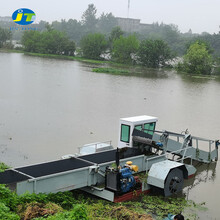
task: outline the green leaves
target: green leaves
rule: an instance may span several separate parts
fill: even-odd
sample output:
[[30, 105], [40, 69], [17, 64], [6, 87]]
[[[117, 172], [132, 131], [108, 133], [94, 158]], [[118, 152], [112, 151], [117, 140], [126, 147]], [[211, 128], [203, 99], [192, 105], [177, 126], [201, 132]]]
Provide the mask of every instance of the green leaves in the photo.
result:
[[125, 75], [123, 74], [127, 74], [131, 73], [127, 70], [122, 69], [108, 68], [95, 68], [91, 71], [99, 73], [108, 73], [117, 75], [121, 74]]
[[104, 35], [100, 33], [96, 33], [92, 34], [89, 34], [83, 37], [80, 43], [83, 54], [83, 57], [93, 59], [101, 59], [101, 54], [103, 54], [107, 48], [107, 42]]
[[3, 203], [12, 210], [16, 210], [17, 204], [18, 204], [17, 195], [13, 192], [10, 191], [9, 188], [8, 188], [4, 185], [0, 184], [0, 203]]
[[115, 26], [117, 27], [112, 28], [112, 30], [109, 37], [109, 45], [111, 50], [112, 50], [113, 44], [113, 43], [115, 40], [120, 38], [121, 35], [122, 37], [124, 33], [119, 26]]
[[0, 27], [0, 48], [3, 47], [3, 46], [6, 42], [7, 40], [11, 40], [12, 35], [11, 31], [10, 31], [6, 29], [4, 29]]
[[8, 188], [3, 185], [0, 185], [0, 219], [5, 219], [14, 220], [19, 219], [18, 214], [21, 216], [28, 216], [28, 213], [36, 214], [39, 213], [39, 216], [44, 216], [36, 219], [63, 220], [69, 220], [106, 219], [140, 219], [140, 218], [147, 219], [147, 214], [152, 213], [156, 215], [156, 219], [163, 219], [169, 213], [175, 214], [183, 212], [186, 217], [186, 209], [189, 216], [194, 214], [196, 220], [196, 210], [204, 211], [208, 210], [204, 207], [204, 203], [197, 204], [192, 201], [187, 201], [184, 197], [180, 198], [179, 197], [171, 198], [172, 197], [165, 198], [161, 196], [142, 195], [138, 201], [130, 201], [116, 204], [100, 199], [95, 198], [85, 194], [79, 193], [78, 191], [68, 192], [61, 192], [54, 194], [53, 193], [47, 194], [26, 194], [19, 196], [11, 192]]
[[3, 203], [0, 202], [0, 219], [14, 220], [18, 220], [21, 218], [16, 214], [11, 212], [9, 208]]
[[82, 23], [86, 30], [86, 32], [94, 32], [95, 27], [97, 23], [97, 19], [96, 16], [97, 10], [94, 4], [89, 4], [87, 10], [83, 13], [82, 18]]
[[3, 171], [9, 168], [9, 166], [5, 165], [7, 164], [1, 163], [0, 164], [0, 172], [5, 172]]
[[[86, 210], [86, 206], [81, 204], [76, 204], [78, 205], [74, 205], [72, 210], [70, 211], [65, 211], [61, 213], [58, 213], [52, 216], [49, 216], [45, 219], [52, 220], [88, 220], [87, 212]], [[42, 220], [46, 218], [42, 217], [41, 218], [37, 218], [38, 220], [42, 219]]]
[[165, 66], [166, 62], [172, 58], [173, 57], [170, 49], [166, 43], [162, 40], [158, 40], [146, 39], [141, 42], [138, 53], [138, 59], [142, 65], [152, 68], [156, 68]]
[[149, 212], [157, 214], [159, 216], [163, 217], [167, 216], [168, 213], [173, 213], [173, 214], [182, 212], [187, 205], [187, 201], [183, 198], [170, 198], [172, 197], [167, 198], [156, 196], [144, 196], [143, 201], [146, 207], [146, 208]]
[[211, 74], [212, 70], [213, 63], [213, 59], [210, 53], [209, 54], [209, 49], [206, 44], [202, 42], [196, 41], [196, 42], [191, 44], [183, 58], [183, 63], [179, 63], [177, 67], [180, 70], [193, 74]]
[[139, 43], [139, 42], [135, 35], [131, 35], [127, 37], [120, 36], [120, 38], [115, 40], [113, 43], [112, 57], [116, 62], [130, 64], [135, 60], [134, 57], [137, 51], [138, 51]]
[[62, 55], [60, 54], [74, 56], [75, 49], [75, 44], [74, 42], [69, 40], [64, 32], [57, 31], [52, 29], [51, 26], [48, 26], [47, 31], [42, 32], [36, 31], [26, 31], [23, 36], [22, 38], [22, 42], [25, 51], [30, 52], [48, 54], [57, 54]]

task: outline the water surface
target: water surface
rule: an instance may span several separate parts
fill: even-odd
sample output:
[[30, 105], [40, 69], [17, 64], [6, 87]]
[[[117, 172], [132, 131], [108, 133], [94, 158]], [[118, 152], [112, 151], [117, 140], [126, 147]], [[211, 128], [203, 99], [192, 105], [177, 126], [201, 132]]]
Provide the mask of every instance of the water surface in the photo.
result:
[[[214, 79], [196, 78], [178, 74], [174, 71], [166, 70], [160, 71], [146, 70], [139, 73], [135, 72], [129, 76], [104, 74], [91, 72], [93, 65], [74, 61], [58, 60], [26, 56], [22, 54], [10, 53], [0, 53], [0, 160], [12, 166], [19, 166], [58, 159], [63, 155], [77, 152], [77, 147], [91, 142], [112, 140], [115, 147], [117, 146], [119, 127], [119, 118], [145, 114], [160, 117], [156, 129], [164, 129], [182, 133], [187, 127], [192, 135], [212, 139], [220, 139], [220, 80]], [[219, 219], [220, 213], [219, 207], [220, 199], [220, 164], [198, 166], [198, 176], [186, 182], [184, 190], [188, 197], [196, 202], [205, 202], [209, 210], [200, 219]]]

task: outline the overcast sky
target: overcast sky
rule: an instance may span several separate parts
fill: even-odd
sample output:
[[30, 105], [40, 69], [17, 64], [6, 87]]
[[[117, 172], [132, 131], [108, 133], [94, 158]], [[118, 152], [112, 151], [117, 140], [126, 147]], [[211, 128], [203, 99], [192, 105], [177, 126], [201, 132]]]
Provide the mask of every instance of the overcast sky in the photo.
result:
[[[129, 18], [137, 18], [141, 19], [141, 23], [163, 22], [167, 24], [176, 24], [181, 32], [186, 32], [191, 28], [194, 33], [200, 33], [205, 31], [211, 33], [219, 33], [220, 17], [220, 0], [146, 0], [130, 0], [130, 5]], [[0, 16], [11, 16], [16, 9], [23, 8], [29, 8], [35, 12], [37, 17], [36, 21], [45, 20], [50, 22], [56, 20], [66, 19], [67, 20], [71, 18], [80, 20], [82, 14], [87, 8], [89, 4], [93, 3], [96, 7], [98, 16], [103, 12], [107, 13], [112, 12], [115, 17], [127, 17], [128, 7], [128, 0], [76, 0], [23, 0], [1, 0]]]

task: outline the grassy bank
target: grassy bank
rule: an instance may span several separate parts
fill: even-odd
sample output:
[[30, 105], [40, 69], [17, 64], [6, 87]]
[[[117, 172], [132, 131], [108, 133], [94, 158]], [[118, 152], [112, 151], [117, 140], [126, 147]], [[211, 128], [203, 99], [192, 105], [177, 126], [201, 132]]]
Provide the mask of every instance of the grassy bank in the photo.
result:
[[[113, 61], [105, 60], [95, 60], [77, 56], [70, 56], [51, 54], [46, 54], [36, 53], [26, 52], [22, 50], [10, 49], [2, 49], [1, 47], [0, 52], [13, 53], [24, 53], [25, 55], [39, 57], [55, 59], [68, 60], [75, 60], [88, 63], [91, 64], [104, 64], [104, 65], [108, 64], [112, 67], [102, 68], [95, 68], [91, 71], [101, 73], [108, 73], [117, 75], [127, 75], [133, 72], [138, 73], [136, 72], [141, 73], [142, 71], [151, 70], [153, 69], [152, 68], [148, 68], [144, 66], [138, 64], [134, 65], [130, 64], [126, 64], [118, 63]], [[187, 76], [190, 75], [191, 77], [201, 79], [201, 78], [206, 79], [215, 79], [219, 80], [220, 72], [220, 68], [218, 65], [212, 75], [201, 75], [191, 74], [184, 72], [178, 71], [179, 74], [183, 74]], [[166, 66], [168, 67], [163, 67], [164, 70], [170, 70], [175, 69], [177, 68], [170, 67]], [[153, 70], [157, 70], [156, 68]]]
[[24, 51], [23, 50], [11, 49], [0, 48], [0, 52], [9, 53], [24, 53]]
[[59, 220], [78, 219], [76, 220], [89, 219], [94, 220], [98, 219], [101, 220], [110, 219], [108, 220], [119, 219], [134, 220], [141, 219], [150, 220], [154, 218], [147, 213], [151, 213], [157, 216], [155, 219], [163, 219], [169, 213], [178, 213], [183, 211], [185, 207], [195, 206], [194, 204], [186, 201], [184, 198], [166, 198], [162, 197], [145, 195], [141, 196], [139, 201], [132, 201], [114, 204], [100, 199], [95, 198], [86, 194], [83, 194], [77, 191], [71, 192], [61, 192], [54, 194], [25, 194], [21, 196], [18, 196], [3, 185], [0, 185], [0, 219], [6, 219], [10, 220], [19, 219], [40, 219]]
[[44, 54], [36, 53], [24, 52], [25, 55], [40, 57], [51, 58], [56, 59], [71, 60], [75, 60], [89, 63], [96, 64], [101, 64], [108, 63], [108, 61], [98, 60], [87, 59], [82, 57], [72, 56], [59, 55], [53, 54]]
[[26, 52], [22, 50], [8, 49], [0, 49], [0, 52], [15, 53], [24, 53], [26, 55], [38, 57], [41, 57], [54, 59], [71, 60], [76, 60], [89, 63], [98, 64], [111, 63], [110, 61], [102, 60], [96, 60], [84, 58], [83, 57], [71, 56], [60, 55], [52, 54], [48, 54], [36, 53]]

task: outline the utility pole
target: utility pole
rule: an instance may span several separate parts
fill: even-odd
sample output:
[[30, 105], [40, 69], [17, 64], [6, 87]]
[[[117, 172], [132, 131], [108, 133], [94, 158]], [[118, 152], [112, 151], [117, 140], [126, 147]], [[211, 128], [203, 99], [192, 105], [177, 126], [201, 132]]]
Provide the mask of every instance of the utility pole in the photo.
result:
[[130, 26], [129, 17], [130, 4], [130, 0], [128, 0], [128, 7], [127, 16], [127, 20], [126, 24], [127, 28], [126, 28], [129, 33], [131, 28]]
[[128, 0], [128, 5], [127, 18], [129, 18], [129, 14], [130, 4], [130, 0]]

